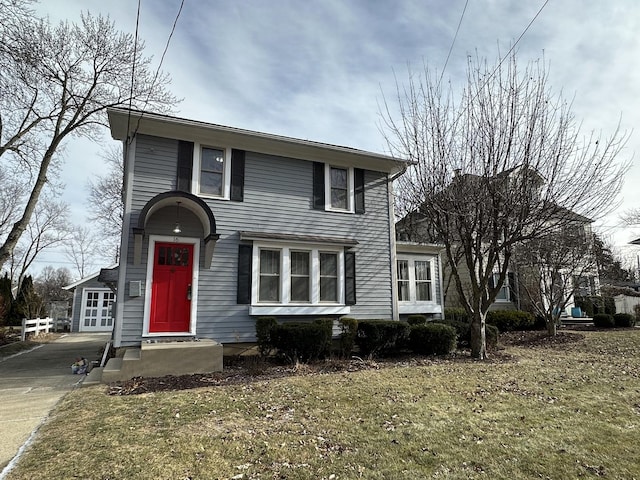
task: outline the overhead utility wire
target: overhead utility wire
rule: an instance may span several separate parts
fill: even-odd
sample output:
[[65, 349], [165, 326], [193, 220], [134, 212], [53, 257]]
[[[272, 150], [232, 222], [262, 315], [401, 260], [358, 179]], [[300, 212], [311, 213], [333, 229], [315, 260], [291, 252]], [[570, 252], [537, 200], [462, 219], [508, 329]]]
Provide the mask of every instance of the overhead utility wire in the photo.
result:
[[132, 135], [135, 136], [139, 128], [140, 122], [145, 112], [145, 109], [148, 104], [151, 94], [160, 72], [165, 56], [167, 52], [174, 33], [184, 5], [184, 0], [181, 0], [180, 6], [175, 18], [171, 31], [169, 35], [163, 52], [158, 66], [155, 73], [153, 80], [142, 110], [140, 115], [137, 120], [136, 127]]
[[460, 19], [458, 23], [456, 31], [448, 52], [444, 65], [441, 72], [440, 78], [438, 82], [438, 86], [440, 85], [449, 60], [454, 46], [461, 26], [469, 1], [470, 0], [466, 0]]
[[[507, 58], [532, 25], [549, 2], [549, 0], [545, 0], [543, 4], [529, 23], [513, 44], [506, 54], [501, 58], [498, 64], [487, 78], [480, 88], [477, 91], [475, 95], [471, 99], [471, 103], [478, 96], [480, 91], [486, 86], [499, 69], [503, 63]], [[463, 112], [461, 112], [454, 122], [455, 124], [462, 117]]]
[[[134, 45], [133, 58], [131, 80], [130, 89], [129, 104], [127, 120], [127, 137], [126, 146], [128, 147], [130, 140], [128, 136], [128, 132], [130, 131], [131, 114], [134, 86], [136, 61], [138, 41], [139, 23], [141, 4], [141, 0], [138, 0], [137, 14], [136, 19], [136, 25], [134, 39]], [[128, 152], [125, 151], [125, 157]]]

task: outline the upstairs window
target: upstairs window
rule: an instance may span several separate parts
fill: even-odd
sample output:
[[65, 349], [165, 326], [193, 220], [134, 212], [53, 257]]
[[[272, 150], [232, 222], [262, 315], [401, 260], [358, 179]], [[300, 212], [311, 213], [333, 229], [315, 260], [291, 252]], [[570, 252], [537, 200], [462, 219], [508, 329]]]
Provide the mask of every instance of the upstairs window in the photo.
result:
[[221, 149], [202, 147], [201, 152], [200, 179], [200, 194], [222, 197], [224, 193], [224, 175], [225, 151]]
[[345, 168], [329, 167], [330, 173], [330, 206], [332, 209], [345, 210], [350, 210], [350, 182], [349, 169]]
[[365, 214], [365, 171], [361, 169], [350, 167], [337, 166], [319, 162], [313, 162], [313, 209], [348, 213]]

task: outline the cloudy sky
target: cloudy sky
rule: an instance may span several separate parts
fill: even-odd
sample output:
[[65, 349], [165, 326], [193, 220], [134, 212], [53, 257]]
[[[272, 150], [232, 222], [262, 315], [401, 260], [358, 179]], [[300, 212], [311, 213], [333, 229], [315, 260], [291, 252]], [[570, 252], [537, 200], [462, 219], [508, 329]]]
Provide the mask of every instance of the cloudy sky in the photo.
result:
[[[173, 79], [171, 91], [183, 100], [176, 113], [182, 117], [384, 153], [386, 147], [379, 129], [382, 98], [393, 99], [396, 82], [406, 80], [408, 65], [419, 69], [424, 63], [441, 72], [460, 22], [460, 28], [444, 72], [444, 78], [458, 84], [470, 53], [493, 60], [504, 54], [532, 23], [517, 44], [519, 63], [544, 57], [550, 66], [550, 85], [567, 98], [575, 98], [572, 108], [584, 131], [612, 134], [620, 121], [622, 130], [632, 131], [640, 122], [640, 4], [635, 0], [349, 0], [185, 0], [162, 67]], [[103, 146], [75, 139], [68, 142], [63, 179], [66, 184], [65, 199], [71, 204], [75, 223], [86, 221], [86, 172], [104, 172], [98, 152], [111, 142], [106, 131]], [[37, 12], [54, 20], [78, 20], [81, 10], [110, 16], [120, 30], [134, 33], [138, 3], [134, 0], [41, 0]], [[152, 55], [157, 66], [181, 5], [181, 0], [141, 0], [139, 35], [146, 43], [145, 55]], [[640, 235], [640, 230], [621, 226], [616, 214], [599, 223], [598, 230], [620, 246]], [[633, 164], [623, 191], [619, 211], [640, 206], [640, 169]], [[634, 133], [622, 154], [627, 161], [640, 151], [640, 132]], [[43, 263], [62, 264], [61, 255], [44, 255]]]

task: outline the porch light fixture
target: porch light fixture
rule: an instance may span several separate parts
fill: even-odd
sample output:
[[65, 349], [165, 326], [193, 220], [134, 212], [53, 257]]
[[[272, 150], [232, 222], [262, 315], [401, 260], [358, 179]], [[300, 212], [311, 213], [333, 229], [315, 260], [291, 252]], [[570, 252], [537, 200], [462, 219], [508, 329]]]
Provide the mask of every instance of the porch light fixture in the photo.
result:
[[176, 221], [175, 225], [173, 229], [173, 233], [177, 234], [181, 233], [181, 227], [179, 221], [179, 215], [180, 201], [176, 201]]

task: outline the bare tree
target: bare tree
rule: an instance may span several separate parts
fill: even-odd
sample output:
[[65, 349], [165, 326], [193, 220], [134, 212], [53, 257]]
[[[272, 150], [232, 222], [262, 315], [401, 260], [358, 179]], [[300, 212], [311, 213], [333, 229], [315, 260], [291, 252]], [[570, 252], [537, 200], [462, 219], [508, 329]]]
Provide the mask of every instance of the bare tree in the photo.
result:
[[551, 230], [520, 244], [515, 250], [514, 260], [515, 268], [518, 273], [518, 285], [520, 293], [524, 295], [534, 314], [544, 318], [549, 336], [555, 336], [561, 319], [561, 314], [582, 290], [588, 289], [591, 296], [591, 284], [598, 276], [598, 267], [590, 221], [575, 215], [576, 221], [561, 228]]
[[14, 249], [10, 258], [10, 268], [12, 279], [16, 284], [20, 285], [28, 270], [36, 259], [44, 251], [60, 244], [68, 238], [68, 205], [54, 200], [48, 200], [38, 204], [29, 224], [27, 225], [25, 233], [21, 238], [18, 246]]
[[84, 278], [95, 266], [95, 259], [98, 248], [98, 242], [92, 232], [91, 228], [80, 226], [74, 226], [65, 246], [65, 251], [67, 258], [73, 262], [76, 271], [80, 278]]
[[165, 89], [169, 81], [166, 75], [154, 73], [151, 68], [150, 59], [139, 55], [144, 46], [130, 35], [118, 31], [108, 18], [83, 14], [79, 24], [62, 23], [53, 27], [47, 19], [34, 19], [27, 2], [3, 0], [2, 6], [12, 8], [0, 8], [0, 122], [0, 170], [4, 170], [9, 161], [18, 162], [26, 176], [32, 176], [27, 199], [21, 207], [21, 212], [0, 246], [0, 268], [7, 261], [29, 223], [44, 187], [48, 180], [48, 171], [65, 140], [73, 135], [96, 138], [106, 121], [106, 108], [114, 106], [129, 106], [167, 111], [177, 100]]
[[88, 206], [90, 213], [89, 220], [100, 228], [102, 234], [100, 239], [102, 256], [110, 262], [117, 263], [119, 258], [119, 244], [122, 227], [124, 211], [123, 194], [123, 187], [124, 165], [122, 147], [111, 147], [102, 156], [109, 169], [105, 175], [97, 175], [88, 181], [87, 186], [89, 191]]
[[515, 247], [522, 242], [538, 237], [566, 223], [563, 212], [572, 211], [596, 219], [614, 206], [627, 166], [617, 164], [616, 159], [627, 137], [617, 131], [608, 140], [598, 137], [582, 138], [568, 103], [550, 91], [547, 74], [541, 61], [530, 63], [520, 72], [514, 55], [490, 67], [485, 60], [468, 58], [466, 84], [457, 103], [452, 87], [443, 90], [436, 75], [426, 67], [421, 75], [410, 75], [407, 87], [397, 89], [397, 114], [386, 104], [382, 125], [391, 153], [414, 163], [395, 185], [398, 212], [403, 219], [398, 228], [415, 241], [442, 242], [459, 299], [471, 319], [472, 357], [486, 358], [485, 325], [486, 313], [504, 284]]

